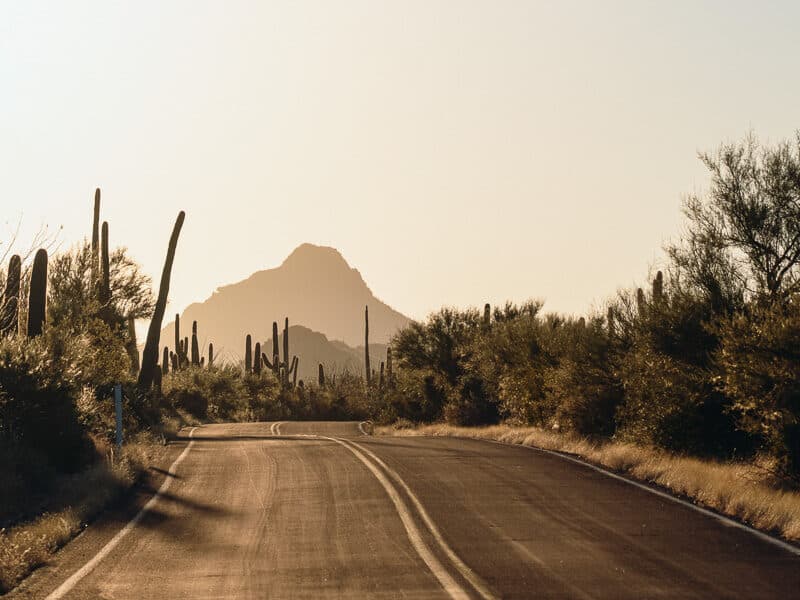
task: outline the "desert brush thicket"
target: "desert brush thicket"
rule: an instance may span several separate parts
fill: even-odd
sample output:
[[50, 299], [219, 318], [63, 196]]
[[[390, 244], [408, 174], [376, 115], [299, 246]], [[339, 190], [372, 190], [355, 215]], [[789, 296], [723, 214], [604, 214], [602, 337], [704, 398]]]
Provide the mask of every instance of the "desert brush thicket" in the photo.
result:
[[798, 483], [800, 468], [800, 133], [792, 140], [764, 147], [751, 135], [740, 142], [722, 145], [717, 152], [699, 156], [711, 174], [707, 193], [689, 196], [685, 202], [686, 234], [666, 248], [667, 261], [644, 288], [620, 290], [601, 310], [581, 318], [543, 313], [541, 301], [465, 310], [446, 307], [399, 332], [391, 342], [394, 364], [393, 384], [375, 412], [385, 421], [400, 418], [418, 422], [444, 421], [457, 425], [483, 425], [502, 422], [650, 446], [685, 455], [731, 459], [767, 459], [773, 474], [787, 484]]

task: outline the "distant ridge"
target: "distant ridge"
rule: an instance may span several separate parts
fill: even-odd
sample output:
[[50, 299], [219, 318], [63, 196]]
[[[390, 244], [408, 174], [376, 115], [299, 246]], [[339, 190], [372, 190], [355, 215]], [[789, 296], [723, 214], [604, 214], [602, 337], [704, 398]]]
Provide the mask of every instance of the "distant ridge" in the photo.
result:
[[[357, 374], [364, 374], [364, 350], [363, 343], [358, 347], [353, 348], [340, 341], [330, 341], [324, 334], [313, 331], [301, 325], [295, 325], [289, 327], [290, 353], [299, 357], [299, 363], [298, 378], [308, 382], [316, 382], [318, 375], [318, 365], [323, 364], [327, 377], [346, 371]], [[387, 345], [370, 342], [370, 357], [372, 367], [378, 370], [381, 362], [385, 361]], [[266, 340], [253, 340], [262, 342], [262, 348], [267, 348], [266, 355], [272, 354], [272, 337]], [[282, 348], [283, 330], [278, 335], [279, 348]]]
[[[251, 333], [254, 343], [272, 338], [272, 321], [278, 321], [282, 333], [284, 317], [289, 317], [290, 325], [302, 325], [311, 330], [322, 333], [330, 340], [340, 340], [352, 347], [363, 346], [364, 306], [369, 305], [371, 343], [386, 344], [394, 333], [410, 322], [408, 318], [375, 297], [357, 270], [351, 267], [335, 248], [305, 243], [298, 247], [276, 268], [259, 271], [242, 281], [220, 287], [204, 302], [191, 304], [181, 315], [181, 336], [191, 336], [191, 321], [198, 320], [200, 344], [205, 355], [209, 341], [214, 342], [215, 354], [235, 360], [243, 357], [245, 336]], [[160, 345], [174, 346], [174, 320], [161, 330]]]

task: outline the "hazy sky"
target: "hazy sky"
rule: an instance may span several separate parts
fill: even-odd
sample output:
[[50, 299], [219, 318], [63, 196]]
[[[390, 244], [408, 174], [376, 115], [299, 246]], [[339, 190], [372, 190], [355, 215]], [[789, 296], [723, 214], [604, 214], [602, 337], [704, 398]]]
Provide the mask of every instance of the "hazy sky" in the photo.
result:
[[753, 131], [768, 141], [790, 137], [800, 124], [799, 36], [800, 2], [650, 2], [356, 1], [16, 2], [0, 0], [0, 201], [3, 236], [22, 217], [23, 240], [43, 223], [62, 230], [60, 238], [66, 247], [90, 233], [93, 189], [103, 188], [103, 218], [109, 221], [112, 245], [125, 245], [157, 281], [173, 221], [180, 208], [188, 212], [172, 277], [170, 313], [206, 297], [217, 287], [278, 264], [302, 241], [336, 246], [382, 299], [412, 317], [421, 317], [444, 304], [467, 305], [540, 297], [551, 310], [580, 312], [646, 275], [648, 267], [662, 258], [661, 245], [681, 230], [681, 196], [708, 183], [696, 153]]

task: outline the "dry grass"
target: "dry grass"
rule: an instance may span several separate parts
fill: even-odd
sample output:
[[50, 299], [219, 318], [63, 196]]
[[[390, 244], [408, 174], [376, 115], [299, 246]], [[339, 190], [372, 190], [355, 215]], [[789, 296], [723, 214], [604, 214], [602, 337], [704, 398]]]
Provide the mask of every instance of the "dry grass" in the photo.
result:
[[637, 480], [655, 484], [695, 503], [791, 541], [800, 541], [800, 492], [782, 490], [771, 484], [769, 472], [753, 463], [721, 463], [672, 455], [656, 449], [616, 442], [597, 444], [583, 438], [532, 428], [515, 427], [504, 425], [476, 428], [445, 425], [429, 425], [416, 427], [375, 427], [376, 435], [413, 436], [445, 436], [492, 440], [567, 453]]
[[43, 514], [35, 519], [0, 531], [0, 595], [10, 590], [32, 571], [47, 562], [56, 551], [83, 530], [89, 521], [134, 484], [148, 464], [165, 452], [164, 448], [149, 436], [141, 436], [125, 447], [122, 456], [100, 462], [86, 470], [63, 480], [54, 494], [65, 508]]

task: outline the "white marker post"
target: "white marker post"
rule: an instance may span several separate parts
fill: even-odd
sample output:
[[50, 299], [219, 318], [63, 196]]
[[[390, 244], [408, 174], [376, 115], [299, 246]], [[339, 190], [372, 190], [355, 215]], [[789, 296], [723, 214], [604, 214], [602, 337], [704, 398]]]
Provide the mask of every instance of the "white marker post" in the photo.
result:
[[121, 384], [117, 384], [114, 389], [115, 408], [116, 416], [116, 444], [119, 450], [121, 449], [123, 442], [122, 404], [122, 395]]

